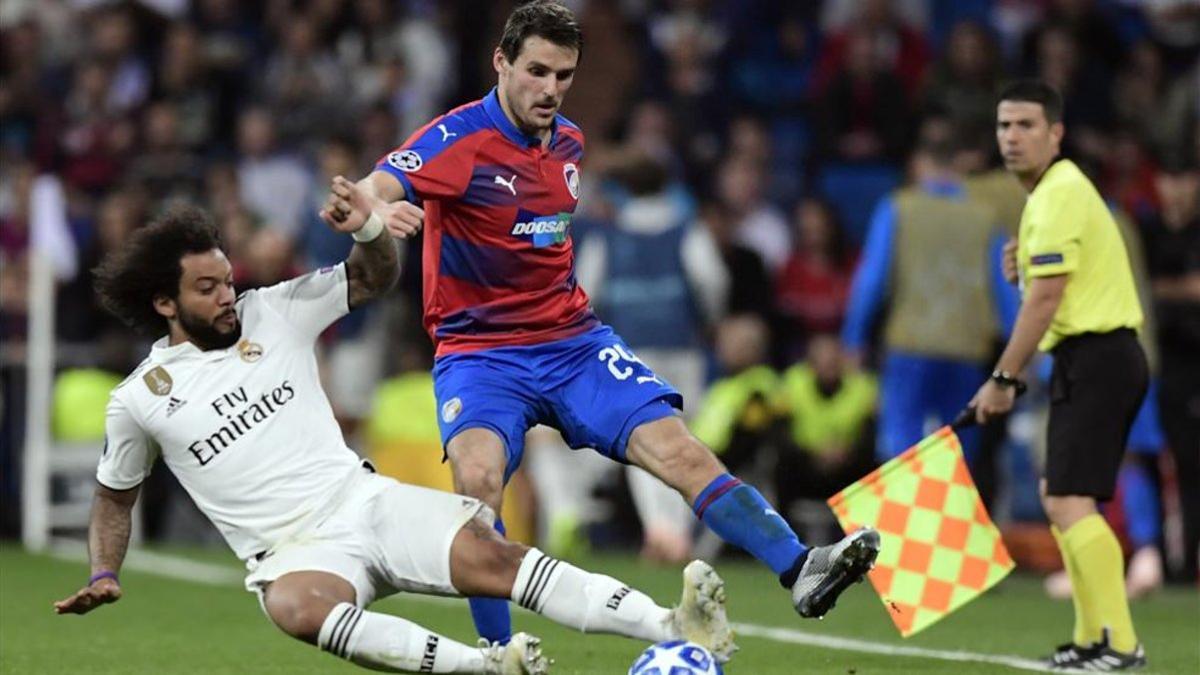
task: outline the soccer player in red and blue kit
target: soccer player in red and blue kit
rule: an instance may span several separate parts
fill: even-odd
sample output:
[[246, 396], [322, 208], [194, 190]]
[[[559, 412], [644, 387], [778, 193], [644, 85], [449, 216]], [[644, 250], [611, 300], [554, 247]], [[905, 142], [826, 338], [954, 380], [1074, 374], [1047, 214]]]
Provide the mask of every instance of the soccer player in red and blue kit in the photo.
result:
[[[435, 384], [443, 446], [452, 466], [456, 491], [481, 499], [499, 513], [503, 485], [522, 460], [525, 432], [539, 422], [558, 428], [573, 448], [589, 447], [615, 460], [640, 466], [679, 491], [702, 521], [725, 540], [747, 550], [777, 573], [801, 616], [821, 617], [846, 587], [864, 576], [878, 554], [879, 534], [866, 528], [828, 547], [807, 548], [755, 488], [731, 476], [713, 453], [693, 436], [676, 413], [683, 401], [677, 391], [657, 377], [593, 312], [586, 294], [576, 281], [570, 226], [579, 193], [584, 134], [557, 111], [574, 77], [583, 39], [573, 13], [557, 3], [540, 0], [520, 6], [510, 15], [493, 59], [499, 85], [482, 99], [457, 108], [423, 126], [358, 184], [376, 198], [374, 212], [394, 234], [408, 235], [423, 224], [424, 325], [436, 344]], [[472, 611], [480, 636], [493, 641], [506, 641], [512, 626], [504, 601], [472, 599]]]

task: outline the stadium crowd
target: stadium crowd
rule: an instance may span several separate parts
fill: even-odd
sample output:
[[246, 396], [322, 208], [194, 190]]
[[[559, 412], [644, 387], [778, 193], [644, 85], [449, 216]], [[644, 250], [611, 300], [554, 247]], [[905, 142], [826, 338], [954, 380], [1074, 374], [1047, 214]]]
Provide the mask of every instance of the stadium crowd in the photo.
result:
[[[890, 428], [877, 411], [889, 395], [887, 356], [892, 350], [972, 363], [978, 379], [947, 405], [961, 407], [984, 377], [1012, 317], [1003, 297], [977, 296], [994, 311], [950, 316], [922, 338], [888, 305], [887, 275], [934, 275], [959, 244], [940, 242], [895, 254], [870, 312], [868, 262], [887, 203], [916, 220], [948, 219], [944, 197], [914, 202], [906, 190], [938, 182], [961, 186], [955, 200], [978, 206], [983, 237], [1015, 234], [1024, 193], [998, 166], [993, 128], [996, 90], [1017, 75], [1042, 78], [1065, 94], [1066, 154], [1088, 171], [1123, 223], [1152, 324], [1142, 335], [1157, 376], [1152, 418], [1109, 512], [1130, 546], [1179, 579], [1195, 581], [1200, 527], [1200, 8], [1189, 2], [1117, 0], [834, 0], [810, 3], [763, 0], [568, 0], [586, 32], [581, 71], [563, 111], [587, 133], [588, 145], [574, 233], [578, 277], [604, 319], [685, 395], [694, 431], [736, 470], [778, 477], [775, 493], [805, 527], [827, 527], [811, 506], [895, 453], [881, 451]], [[264, 286], [344, 259], [352, 241], [329, 230], [316, 215], [334, 175], [358, 178], [423, 123], [448, 107], [479, 98], [491, 86], [490, 53], [511, 3], [414, 0], [146, 0], [134, 2], [7, 0], [0, 9], [0, 355], [3, 415], [0, 485], [4, 536], [16, 534], [21, 439], [28, 263], [36, 216], [60, 234], [56, 240], [58, 375], [54, 429], [60, 440], [98, 440], [103, 434], [103, 406], [93, 415], [75, 403], [120, 381], [148, 344], [100, 310], [90, 272], [106, 252], [176, 199], [203, 204], [218, 222], [240, 289]], [[387, 302], [357, 311], [333, 327], [322, 341], [326, 384], [343, 427], [386, 471], [436, 485], [412, 457], [439, 460], [428, 340], [420, 328], [420, 241], [409, 242], [402, 282]], [[972, 471], [1000, 520], [1038, 519], [1030, 437], [1014, 426], [981, 431]], [[548, 455], [531, 467], [540, 500], [554, 505], [541, 520], [550, 551], [567, 547], [593, 505], [538, 476], [558, 476]], [[169, 535], [185, 509], [146, 513], [151, 534]], [[1045, 395], [1035, 391], [1015, 418], [1034, 419]], [[981, 249], [966, 271], [987, 279], [988, 254]], [[965, 349], [946, 337], [966, 332], [981, 342]], [[145, 497], [169, 501], [179, 491], [168, 484]], [[680, 557], [660, 541], [654, 556]], [[952, 276], [939, 296], [958, 292]], [[925, 383], [949, 391], [951, 378]]]

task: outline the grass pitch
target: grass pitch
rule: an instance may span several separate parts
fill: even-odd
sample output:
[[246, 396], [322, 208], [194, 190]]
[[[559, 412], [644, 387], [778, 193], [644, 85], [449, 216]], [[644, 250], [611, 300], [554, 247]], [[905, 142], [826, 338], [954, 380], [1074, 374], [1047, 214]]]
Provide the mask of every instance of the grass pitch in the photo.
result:
[[[44, 555], [30, 555], [12, 545], [0, 546], [0, 673], [25, 674], [56, 673], [234, 673], [279, 674], [367, 672], [283, 635], [262, 614], [254, 597], [239, 586], [240, 565], [228, 552], [171, 550], [176, 555], [216, 566], [220, 579], [200, 583], [127, 568], [122, 575], [125, 597], [86, 616], [56, 616], [50, 603], [76, 590], [88, 575], [85, 563]], [[1036, 658], [1070, 637], [1073, 618], [1071, 604], [1045, 599], [1036, 578], [1013, 575], [983, 597], [910, 640], [901, 640], [868, 584], [852, 588], [824, 621], [799, 620], [774, 577], [752, 562], [720, 560], [715, 567], [727, 581], [730, 619], [747, 626], [737, 640], [742, 649], [725, 670], [732, 675], [823, 673], [862, 675], [875, 673], [1020, 673], [1016, 667], [984, 662], [973, 656], [953, 662], [944, 652]], [[1200, 673], [1200, 595], [1193, 589], [1172, 589], [1133, 604], [1134, 620], [1149, 655], [1151, 673]], [[514, 614], [515, 627], [541, 636], [558, 674], [622, 674], [645, 645], [625, 638], [579, 634], [519, 609]], [[400, 595], [374, 604], [373, 610], [398, 614], [459, 640], [474, 641], [474, 633], [464, 600], [433, 601]], [[610, 574], [645, 591], [663, 605], [676, 601], [679, 590], [679, 570], [643, 566], [629, 556], [611, 555], [579, 561], [585, 567]], [[801, 643], [819, 636], [854, 639], [837, 649], [749, 635], [770, 627], [785, 629], [781, 637], [801, 635]], [[927, 649], [924, 656], [863, 652], [893, 647]], [[165, 573], [167, 566], [150, 561], [142, 565]]]

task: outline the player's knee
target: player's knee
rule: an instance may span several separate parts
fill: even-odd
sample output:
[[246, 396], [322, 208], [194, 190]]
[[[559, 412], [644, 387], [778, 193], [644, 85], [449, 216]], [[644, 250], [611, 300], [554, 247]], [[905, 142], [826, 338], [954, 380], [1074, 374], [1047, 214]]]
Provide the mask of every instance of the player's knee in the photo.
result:
[[494, 509], [498, 509], [503, 486], [503, 474], [487, 464], [469, 461], [458, 463], [454, 468], [454, 473], [456, 488], [460, 493], [480, 499]]
[[1042, 494], [1042, 501], [1043, 507], [1048, 519], [1055, 525], [1064, 531], [1076, 522], [1089, 515], [1096, 512], [1095, 503], [1092, 499], [1082, 496], [1059, 496]]
[[322, 625], [332, 608], [329, 603], [321, 601], [316, 598], [300, 593], [284, 591], [275, 593], [268, 592], [264, 602], [268, 614], [274, 623], [283, 631], [293, 637], [316, 645]]

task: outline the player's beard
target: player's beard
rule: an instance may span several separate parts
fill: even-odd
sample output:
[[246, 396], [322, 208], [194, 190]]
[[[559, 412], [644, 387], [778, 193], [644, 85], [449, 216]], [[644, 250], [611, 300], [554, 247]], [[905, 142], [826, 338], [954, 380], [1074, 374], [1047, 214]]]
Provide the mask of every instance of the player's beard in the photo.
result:
[[239, 318], [234, 312], [234, 326], [227, 332], [222, 332], [217, 327], [216, 321], [226, 314], [220, 315], [212, 321], [207, 322], [180, 307], [178, 318], [180, 325], [189, 337], [190, 341], [203, 351], [228, 348], [238, 342], [241, 336], [241, 326]]

